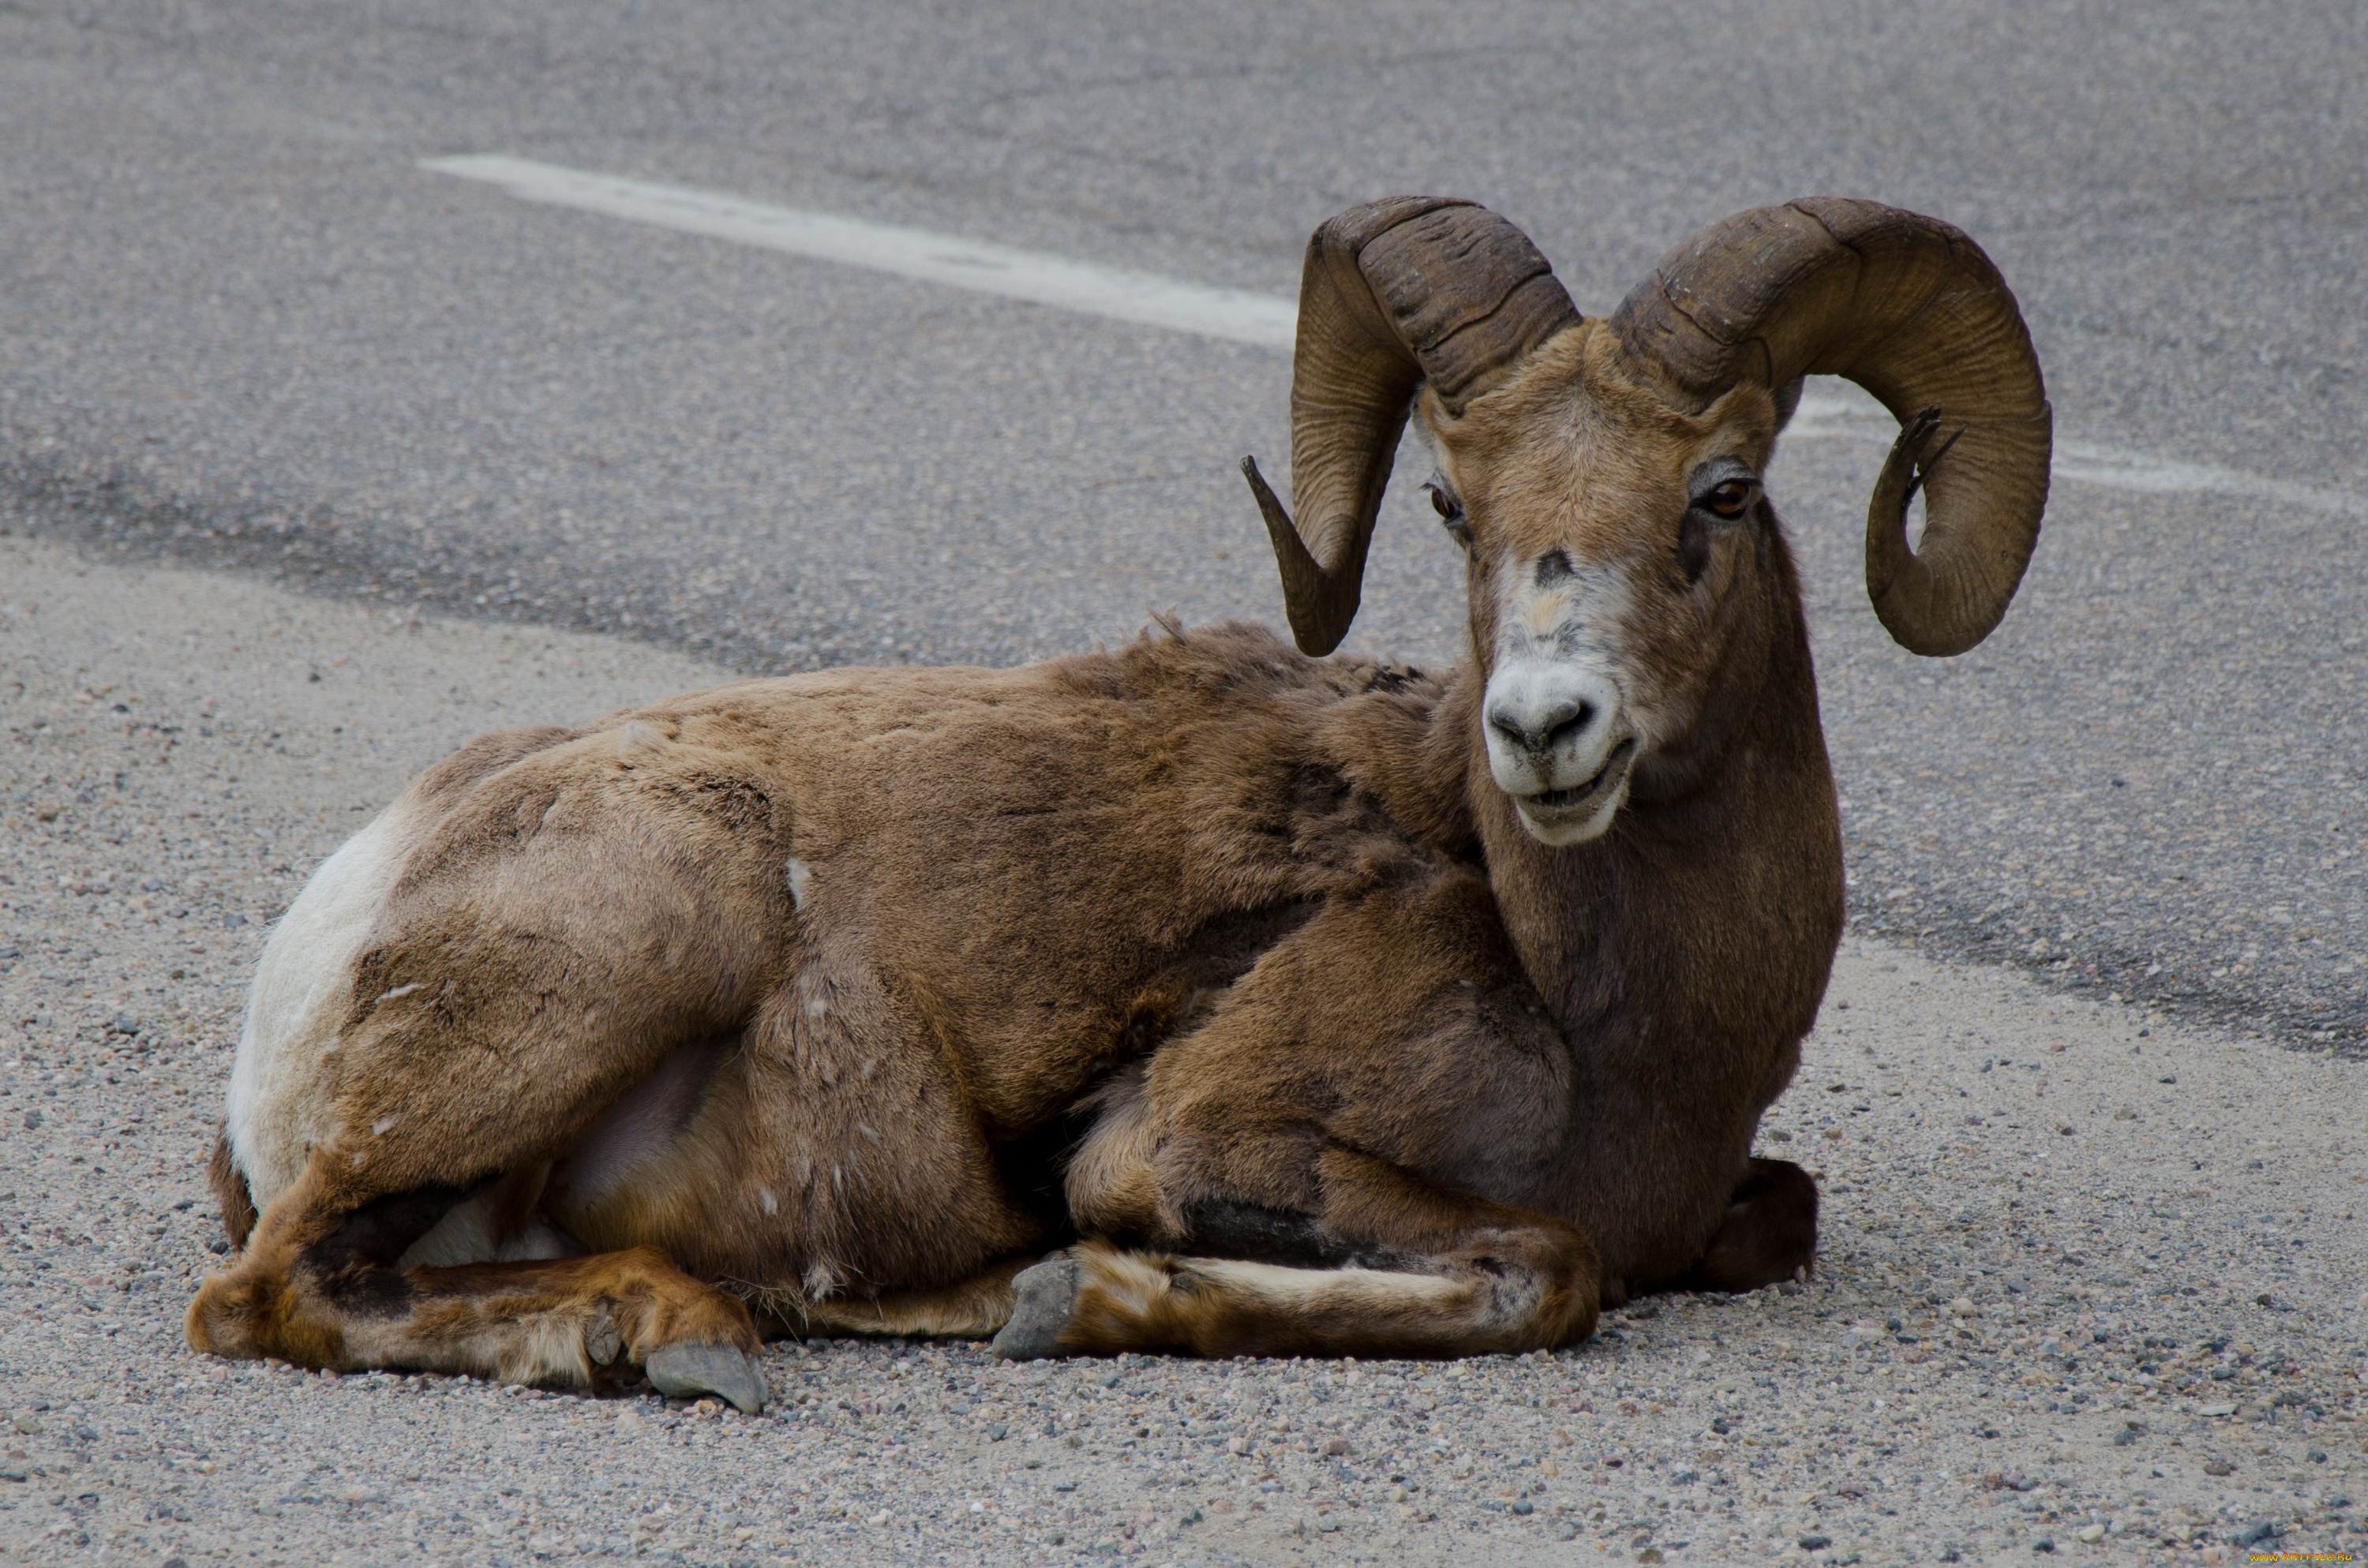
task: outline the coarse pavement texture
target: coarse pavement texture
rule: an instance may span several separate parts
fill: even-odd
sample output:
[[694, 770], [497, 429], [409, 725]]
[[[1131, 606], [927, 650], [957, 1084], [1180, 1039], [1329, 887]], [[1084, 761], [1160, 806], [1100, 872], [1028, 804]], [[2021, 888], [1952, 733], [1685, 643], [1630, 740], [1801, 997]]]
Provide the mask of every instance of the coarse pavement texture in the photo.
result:
[[2365, 1063], [2169, 1025], [2157, 1014], [1853, 937], [1794, 1085], [1766, 1121], [1762, 1148], [1808, 1164], [1826, 1193], [1820, 1267], [1812, 1281], [1741, 1298], [1664, 1297], [1608, 1315], [1595, 1341], [1566, 1353], [1452, 1363], [1111, 1360], [994, 1365], [980, 1346], [839, 1341], [771, 1346], [765, 1417], [641, 1395], [591, 1400], [433, 1377], [326, 1376], [192, 1356], [180, 1316], [223, 1244], [203, 1180], [250, 968], [268, 925], [313, 863], [427, 762], [484, 727], [586, 717], [723, 676], [676, 652], [615, 637], [393, 614], [210, 573], [96, 562], [58, 543], [0, 542], [0, 1555], [28, 1563], [519, 1564], [626, 1557], [699, 1563], [1562, 1563], [1608, 1562], [2234, 1562], [2255, 1551], [2367, 1551], [2368, 1147], [2359, 1137]]
[[[1284, 358], [522, 203], [418, 168], [424, 155], [494, 152], [732, 192], [1288, 295], [1308, 229], [1348, 203], [1413, 187], [1481, 198], [1532, 230], [1586, 310], [1603, 312], [1677, 238], [1733, 210], [1812, 191], [1874, 196], [1958, 221], [1998, 257], [2029, 311], [2068, 452], [2025, 593], [1998, 634], [1969, 658], [1924, 665], [1884, 642], [1859, 586], [1859, 518], [1889, 421], [1830, 418], [1790, 439], [1772, 489], [1804, 548], [1861, 930], [2303, 1045], [2358, 1053], [2368, 1040], [2367, 442], [2362, 441], [2368, 213], [2368, 12], [2347, 0], [2138, 7], [2123, 0], [1493, 4], [916, 5], [390, 0], [25, 0], [0, 10], [0, 474], [13, 528], [131, 556], [233, 567], [368, 604], [631, 633], [757, 671], [876, 660], [1018, 660], [1131, 634], [1149, 609], [1276, 618], [1274, 577], [1235, 462], [1286, 450]], [[1385, 511], [1356, 642], [1423, 660], [1453, 656], [1461, 618], [1454, 561], [1406, 483]], [[2199, 464], [2255, 476], [2236, 493], [2180, 478]]]

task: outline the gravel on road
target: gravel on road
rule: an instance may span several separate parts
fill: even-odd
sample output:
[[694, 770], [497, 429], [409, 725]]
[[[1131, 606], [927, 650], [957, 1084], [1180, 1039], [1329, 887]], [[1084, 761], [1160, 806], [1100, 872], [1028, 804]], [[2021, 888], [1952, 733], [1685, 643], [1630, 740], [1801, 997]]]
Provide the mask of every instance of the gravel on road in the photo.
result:
[[2368, 1295], [2363, 1064], [2172, 1026], [2152, 1014], [1851, 937], [1796, 1085], [1767, 1119], [1761, 1149], [1807, 1164], [1826, 1193], [1821, 1266], [1812, 1281], [1743, 1297], [1661, 1297], [1609, 1315], [1593, 1342], [1565, 1353], [1446, 1363], [1157, 1360], [995, 1365], [976, 1344], [780, 1343], [765, 1358], [775, 1401], [762, 1418], [641, 1394], [598, 1400], [402, 1374], [336, 1377], [192, 1356], [180, 1315], [222, 1244], [203, 1178], [252, 960], [309, 868], [433, 756], [484, 727], [586, 716], [722, 675], [678, 654], [607, 637], [411, 619], [192, 572], [96, 563], [51, 543], [0, 541], [0, 1536], [9, 1562], [513, 1564], [614, 1556], [705, 1563], [1823, 1562], [2237, 1562], [2250, 1550], [2368, 1551]]

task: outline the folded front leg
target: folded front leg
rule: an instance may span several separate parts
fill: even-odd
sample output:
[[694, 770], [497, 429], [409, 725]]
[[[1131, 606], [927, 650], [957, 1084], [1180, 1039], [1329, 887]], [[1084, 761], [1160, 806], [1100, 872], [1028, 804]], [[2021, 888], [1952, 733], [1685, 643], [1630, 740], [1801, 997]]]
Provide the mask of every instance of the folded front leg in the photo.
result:
[[1224, 1199], [1205, 1199], [1185, 1210], [1181, 1254], [1088, 1244], [1019, 1275], [1013, 1320], [995, 1343], [996, 1353], [1020, 1359], [1042, 1355], [1178, 1352], [1204, 1356], [1450, 1357], [1553, 1347], [1587, 1338], [1597, 1318], [1600, 1271], [1594, 1248], [1568, 1223], [1445, 1187], [1354, 1151], [1328, 1149], [1315, 1162], [1321, 1199], [1315, 1212], [1278, 1211]]
[[1071, 1218], [1093, 1244], [1018, 1277], [1012, 1322], [997, 1344], [1006, 1355], [1156, 1349], [1206, 1355], [1448, 1357], [1563, 1346], [1592, 1332], [1602, 1286], [1600, 1255], [1586, 1233], [1529, 1200], [1554, 1191], [1567, 1141], [1568, 1055], [1514, 957], [1497, 942], [1485, 885], [1456, 870], [1334, 903], [1269, 952], [1196, 1029], [1104, 1084], [1064, 1182]]

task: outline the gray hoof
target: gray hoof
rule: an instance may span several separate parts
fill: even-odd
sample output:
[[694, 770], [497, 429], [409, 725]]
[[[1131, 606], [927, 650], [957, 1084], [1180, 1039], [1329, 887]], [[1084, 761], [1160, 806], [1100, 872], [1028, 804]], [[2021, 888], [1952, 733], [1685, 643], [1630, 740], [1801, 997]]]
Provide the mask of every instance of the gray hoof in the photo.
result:
[[1058, 1341], [1073, 1317], [1080, 1288], [1081, 1271], [1077, 1260], [1065, 1255], [1056, 1255], [1020, 1272], [1011, 1280], [1016, 1299], [1010, 1318], [990, 1344], [990, 1355], [1017, 1361], [1051, 1358], [1066, 1354]]
[[605, 1368], [615, 1362], [624, 1349], [621, 1333], [609, 1312], [604, 1308], [586, 1325], [584, 1335], [585, 1351], [589, 1360], [596, 1365]]
[[713, 1392], [748, 1415], [761, 1414], [768, 1392], [763, 1373], [755, 1361], [734, 1346], [677, 1343], [661, 1346], [648, 1356], [643, 1370], [650, 1382], [661, 1392], [671, 1397], [692, 1398]]

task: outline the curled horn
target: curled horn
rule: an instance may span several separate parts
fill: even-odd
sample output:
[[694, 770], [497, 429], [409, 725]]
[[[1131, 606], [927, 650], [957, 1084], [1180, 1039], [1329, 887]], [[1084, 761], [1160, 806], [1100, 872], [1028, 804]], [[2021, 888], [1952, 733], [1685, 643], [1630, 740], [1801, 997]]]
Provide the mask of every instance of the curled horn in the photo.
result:
[[1326, 654], [1341, 642], [1356, 612], [1371, 534], [1413, 396], [1425, 381], [1452, 414], [1497, 383], [1526, 353], [1580, 318], [1544, 257], [1517, 227], [1477, 205], [1446, 199], [1408, 197], [1367, 203], [1327, 219], [1312, 235], [1304, 260], [1291, 396], [1293, 521], [1248, 458], [1243, 466], [1275, 548], [1294, 640], [1308, 654]]
[[[1708, 227], [1666, 256], [1654, 278], [1629, 293], [1610, 324], [1633, 364], [1680, 404], [1697, 412], [1742, 379], [1755, 379], [1781, 394], [1805, 373], [1839, 374], [1867, 389], [1904, 426], [1877, 484], [1868, 515], [1865, 562], [1868, 595], [1895, 641], [1920, 655], [1952, 655], [1976, 645], [2003, 617], [2035, 546], [2049, 484], [2053, 415], [2021, 311], [1995, 266], [1975, 244], [1951, 224], [1873, 202], [1827, 197], [1750, 210]], [[1906, 536], [1906, 505], [1919, 485], [1927, 494], [1927, 526], [1919, 547], [1911, 551]]]

